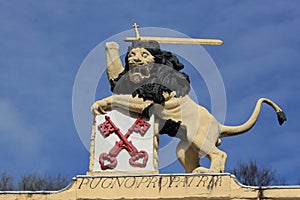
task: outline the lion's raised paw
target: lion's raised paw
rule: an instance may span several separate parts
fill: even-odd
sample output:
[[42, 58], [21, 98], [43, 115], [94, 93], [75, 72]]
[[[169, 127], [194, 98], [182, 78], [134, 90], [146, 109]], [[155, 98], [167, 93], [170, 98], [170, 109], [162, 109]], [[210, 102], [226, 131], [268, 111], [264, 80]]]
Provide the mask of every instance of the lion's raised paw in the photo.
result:
[[118, 43], [114, 42], [108, 42], [105, 44], [106, 48], [111, 49], [119, 49], [119, 47]]

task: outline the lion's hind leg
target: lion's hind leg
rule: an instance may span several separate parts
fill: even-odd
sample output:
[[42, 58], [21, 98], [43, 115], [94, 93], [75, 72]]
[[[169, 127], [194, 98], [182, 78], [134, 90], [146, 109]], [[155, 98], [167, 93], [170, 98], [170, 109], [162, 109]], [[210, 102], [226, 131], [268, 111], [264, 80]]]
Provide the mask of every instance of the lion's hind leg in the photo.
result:
[[205, 156], [210, 160], [210, 168], [199, 167], [194, 170], [193, 169], [193, 173], [223, 173], [225, 169], [225, 165], [227, 157], [227, 154], [224, 152], [220, 150], [216, 147], [212, 147], [214, 148]]
[[215, 147], [209, 152], [208, 156], [211, 161], [211, 163], [210, 170], [217, 173], [223, 173], [225, 170], [225, 166], [227, 158], [227, 154], [223, 151], [220, 150], [216, 147]]
[[179, 162], [181, 163], [184, 168], [186, 172], [186, 173], [190, 173], [199, 166], [199, 155], [197, 151], [195, 151], [194, 147], [193, 149], [190, 143], [184, 141], [180, 141], [178, 145], [177, 146], [176, 151]]
[[216, 147], [212, 147], [214, 148], [205, 156], [209, 158], [211, 162], [210, 167], [210, 172], [217, 173], [223, 173], [225, 169], [225, 165], [227, 158], [227, 154], [224, 152], [220, 150]]

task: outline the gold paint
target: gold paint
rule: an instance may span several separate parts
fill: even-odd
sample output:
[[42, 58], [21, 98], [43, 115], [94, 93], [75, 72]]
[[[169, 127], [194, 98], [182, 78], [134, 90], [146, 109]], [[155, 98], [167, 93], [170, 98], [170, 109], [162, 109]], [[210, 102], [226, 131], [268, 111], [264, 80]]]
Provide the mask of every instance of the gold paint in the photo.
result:
[[[209, 45], [222, 45], [223, 43], [223, 41], [219, 39], [205, 39], [187, 38], [180, 38], [162, 37], [143, 36], [138, 38], [138, 40], [145, 41], [153, 40], [163, 44], [190, 44]], [[123, 41], [130, 42], [137, 40], [136, 38], [131, 37], [127, 37], [123, 39], [125, 40]]]

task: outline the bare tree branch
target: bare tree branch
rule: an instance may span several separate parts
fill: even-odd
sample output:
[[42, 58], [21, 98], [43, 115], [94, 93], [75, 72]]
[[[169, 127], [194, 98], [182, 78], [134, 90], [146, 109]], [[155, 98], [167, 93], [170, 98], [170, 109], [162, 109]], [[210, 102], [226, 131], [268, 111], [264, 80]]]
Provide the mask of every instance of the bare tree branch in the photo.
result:
[[278, 185], [282, 185], [286, 184], [284, 179], [277, 177], [276, 170], [273, 170], [272, 167], [268, 167], [260, 168], [258, 167], [255, 161], [250, 161], [249, 163], [245, 163], [239, 162], [237, 164], [232, 171], [240, 182], [245, 185], [258, 186]]

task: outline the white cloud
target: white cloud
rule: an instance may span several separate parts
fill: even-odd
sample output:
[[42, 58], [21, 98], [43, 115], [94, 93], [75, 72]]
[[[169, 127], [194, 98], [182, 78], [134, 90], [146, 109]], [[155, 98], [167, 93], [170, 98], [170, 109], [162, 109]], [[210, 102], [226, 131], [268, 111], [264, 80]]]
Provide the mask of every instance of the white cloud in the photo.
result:
[[0, 159], [4, 161], [0, 163], [1, 170], [17, 171], [19, 170], [21, 171], [25, 169], [35, 168], [34, 164], [37, 164], [40, 156], [42, 156], [39, 153], [42, 142], [39, 132], [34, 125], [26, 123], [26, 119], [22, 118], [22, 113], [19, 113], [14, 106], [8, 100], [2, 99], [0, 101], [0, 136], [1, 134], [0, 142], [1, 150], [0, 155]]

